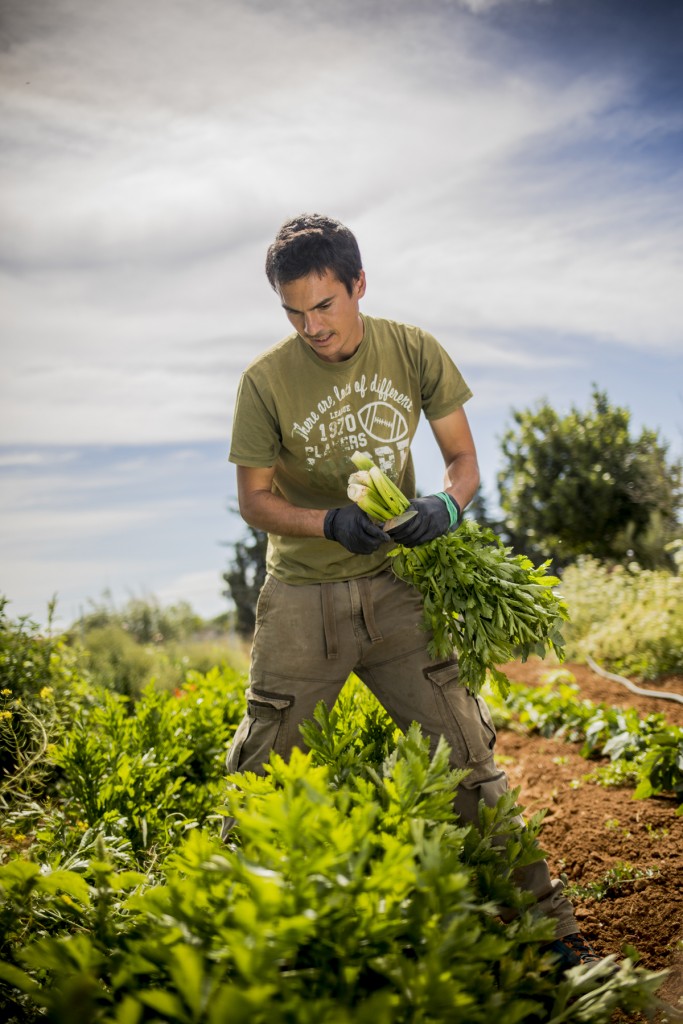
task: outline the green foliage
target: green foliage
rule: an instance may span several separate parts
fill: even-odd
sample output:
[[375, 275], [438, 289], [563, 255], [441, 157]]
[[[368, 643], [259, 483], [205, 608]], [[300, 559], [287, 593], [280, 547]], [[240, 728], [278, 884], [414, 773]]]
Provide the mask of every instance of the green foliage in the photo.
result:
[[[30, 862], [16, 861], [0, 867], [1, 912], [8, 923], [0, 980], [9, 1016], [26, 1021], [42, 1009], [54, 1024], [117, 1024], [159, 1022], [305, 1024], [408, 1024], [467, 1020], [469, 1024], [580, 1021], [607, 1024], [615, 1007], [653, 1010], [662, 976], [645, 971], [628, 960], [613, 974], [613, 961], [574, 970], [559, 981], [551, 957], [540, 949], [553, 930], [549, 921], [535, 919], [511, 879], [514, 868], [538, 856], [538, 818], [521, 827], [514, 793], [482, 812], [481, 829], [458, 822], [451, 802], [462, 773], [451, 770], [443, 743], [430, 758], [428, 743], [414, 725], [380, 764], [365, 762], [347, 773], [343, 723], [319, 707], [315, 718], [329, 741], [323, 760], [295, 749], [289, 764], [273, 754], [266, 777], [249, 774], [231, 776], [228, 811], [236, 818], [236, 840], [228, 847], [200, 828], [183, 837], [152, 878], [114, 865], [103, 840], [82, 870], [45, 870]], [[501, 902], [521, 909], [516, 922], [505, 926], [496, 912]]]
[[59, 794], [65, 811], [94, 828], [99, 823], [127, 837], [136, 853], [169, 845], [178, 829], [181, 833], [214, 812], [222, 791], [221, 771], [229, 739], [244, 711], [243, 681], [226, 670], [214, 669], [204, 677], [190, 673], [187, 683], [173, 694], [148, 685], [133, 705], [123, 696], [102, 690], [91, 704], [84, 704], [74, 715], [69, 732], [55, 748], [52, 756], [61, 773]]
[[608, 869], [602, 877], [595, 881], [586, 883], [568, 883], [565, 888], [565, 894], [571, 899], [593, 899], [600, 901], [609, 895], [614, 896], [626, 885], [635, 880], [654, 877], [658, 869], [649, 868], [643, 869], [623, 861], [618, 861]]
[[84, 666], [89, 673], [96, 678], [101, 685], [126, 696], [137, 696], [151, 676], [155, 662], [155, 656], [153, 651], [142, 646], [119, 625], [112, 623], [107, 625], [93, 627], [83, 634], [81, 642], [85, 645], [84, 652]]
[[415, 548], [398, 547], [392, 551], [392, 567], [397, 576], [418, 589], [422, 596], [425, 628], [433, 634], [428, 646], [432, 657], [446, 658], [455, 650], [458, 656], [461, 680], [476, 694], [489, 675], [505, 697], [509, 681], [497, 667], [518, 657], [525, 661], [532, 653], [543, 657], [549, 649], [563, 657], [562, 623], [567, 619], [566, 606], [553, 589], [560, 580], [547, 574], [548, 561], [537, 567], [525, 556], [512, 554], [492, 531], [466, 519], [457, 531]]
[[[572, 742], [580, 742], [582, 756], [589, 758], [595, 756], [609, 757], [613, 767], [610, 773], [595, 773], [599, 781], [631, 785], [636, 782], [634, 798], [639, 799], [663, 793], [683, 795], [683, 728], [668, 725], [661, 713], [641, 717], [635, 709], [623, 709], [577, 699], [577, 687], [570, 672], [561, 671], [547, 674], [545, 686], [534, 688], [512, 683], [506, 704], [509, 710], [515, 712], [521, 724], [542, 735], [563, 737]], [[498, 699], [494, 693], [489, 696], [494, 705]], [[683, 804], [676, 813], [683, 813]]]
[[[683, 576], [663, 570], [644, 570], [636, 564], [610, 567], [587, 557], [563, 572], [562, 591], [570, 611], [570, 621], [565, 631], [569, 656], [582, 659], [589, 655], [613, 671], [643, 680], [654, 679], [664, 674], [683, 672]], [[683, 548], [676, 546], [673, 554], [680, 563]]]
[[0, 779], [2, 783], [0, 806], [6, 806], [14, 794], [28, 797], [41, 792], [49, 782], [51, 771], [47, 754], [50, 746], [61, 734], [82, 689], [77, 655], [66, 644], [63, 636], [52, 634], [50, 626], [52, 611], [51, 607], [47, 631], [41, 632], [37, 624], [25, 617], [13, 622], [6, 614], [6, 600], [0, 596]]
[[236, 612], [236, 629], [243, 637], [249, 637], [254, 633], [256, 606], [259, 592], [265, 579], [266, 567], [267, 534], [248, 525], [248, 537], [235, 543], [233, 550], [233, 559], [227, 571], [222, 575], [227, 587], [223, 594], [234, 602]]
[[96, 604], [71, 627], [67, 637], [71, 644], [82, 651], [81, 662], [83, 669], [101, 685], [129, 697], [137, 697], [143, 688], [153, 681], [161, 688], [174, 689], [182, 685], [189, 671], [207, 672], [217, 664], [241, 671], [246, 668], [247, 660], [243, 653], [228, 642], [228, 622], [206, 623], [184, 602], [164, 608], [153, 598], [132, 599], [119, 610], [109, 600]]
[[[204, 674], [187, 670], [184, 683], [172, 691], [146, 684], [134, 700], [79, 675], [75, 649], [4, 621], [1, 641], [25, 698], [59, 709], [40, 757], [50, 783], [38, 791], [12, 790], [6, 804], [0, 870], [0, 1009], [4, 1019], [20, 1024], [48, 1020], [54, 1024], [219, 1024], [226, 1020], [259, 1024], [436, 1024], [445, 1021], [558, 1024], [562, 1021], [608, 1022], [615, 1008], [654, 1010], [663, 975], [646, 972], [627, 959], [614, 975], [611, 961], [558, 978], [553, 959], [542, 950], [553, 923], [534, 917], [530, 896], [516, 889], [514, 871], [542, 855], [538, 843], [542, 814], [522, 823], [514, 791], [491, 807], [481, 806], [478, 827], [457, 820], [452, 799], [464, 773], [452, 770], [444, 742], [433, 753], [415, 725], [403, 736], [360, 682], [351, 677], [333, 711], [320, 706], [304, 730], [311, 752], [295, 751], [289, 764], [273, 754], [265, 777], [248, 773], [224, 777], [225, 748], [244, 709], [245, 678], [223, 665]], [[227, 846], [216, 835], [223, 812], [237, 821]], [[498, 917], [501, 906], [519, 911], [511, 925]]]
[[77, 633], [83, 636], [94, 630], [113, 626], [117, 626], [139, 644], [155, 644], [177, 640], [184, 640], [196, 634], [204, 625], [203, 620], [195, 613], [187, 602], [181, 602], [168, 606], [162, 606], [156, 597], [132, 598], [121, 608], [117, 608], [107, 596], [101, 602], [91, 602], [91, 610], [79, 618], [72, 628]]
[[610, 405], [606, 393], [593, 389], [591, 407], [585, 413], [573, 407], [569, 415], [561, 416], [546, 402], [533, 410], [513, 411], [514, 426], [502, 438], [502, 452], [505, 462], [498, 478], [500, 498], [513, 545], [535, 557], [551, 555], [558, 565], [564, 565], [582, 555], [620, 562], [632, 557], [647, 568], [671, 565], [665, 545], [681, 533], [677, 517], [683, 501], [680, 460], [668, 461], [668, 449], [655, 432], [645, 429], [635, 438], [630, 431], [630, 415], [626, 409]]

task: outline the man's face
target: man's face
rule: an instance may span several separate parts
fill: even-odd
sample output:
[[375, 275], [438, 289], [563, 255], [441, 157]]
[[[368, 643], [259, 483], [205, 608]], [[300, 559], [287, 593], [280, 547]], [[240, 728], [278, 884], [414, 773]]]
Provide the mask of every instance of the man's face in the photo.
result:
[[321, 359], [331, 362], [340, 362], [352, 356], [362, 341], [364, 328], [359, 313], [359, 301], [365, 293], [365, 276], [363, 270], [353, 286], [351, 295], [347, 292], [346, 286], [328, 269], [322, 277], [315, 273], [278, 286], [278, 292], [289, 321], [305, 342]]

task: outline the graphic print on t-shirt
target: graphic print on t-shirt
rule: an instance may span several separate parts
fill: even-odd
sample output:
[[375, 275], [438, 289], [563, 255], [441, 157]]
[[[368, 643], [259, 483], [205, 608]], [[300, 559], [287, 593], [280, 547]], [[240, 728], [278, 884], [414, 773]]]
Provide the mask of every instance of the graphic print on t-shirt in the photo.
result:
[[319, 399], [305, 415], [291, 424], [291, 435], [293, 446], [299, 447], [303, 441], [303, 454], [309, 472], [327, 476], [330, 470], [357, 450], [367, 453], [383, 470], [395, 478], [399, 476], [406, 462], [411, 438], [407, 414], [413, 410], [413, 398], [395, 388], [391, 379], [381, 378], [376, 374], [370, 382], [363, 373], [359, 378], [348, 382], [342, 387], [334, 386], [330, 392]]

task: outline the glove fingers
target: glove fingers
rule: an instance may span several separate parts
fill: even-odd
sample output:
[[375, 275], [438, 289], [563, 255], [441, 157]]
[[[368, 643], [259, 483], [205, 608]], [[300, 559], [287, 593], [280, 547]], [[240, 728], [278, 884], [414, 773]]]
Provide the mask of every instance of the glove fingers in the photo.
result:
[[387, 531], [392, 539], [404, 544], [415, 536], [420, 536], [424, 529], [424, 522], [420, 523], [420, 514], [418, 516], [406, 523], [393, 530]]

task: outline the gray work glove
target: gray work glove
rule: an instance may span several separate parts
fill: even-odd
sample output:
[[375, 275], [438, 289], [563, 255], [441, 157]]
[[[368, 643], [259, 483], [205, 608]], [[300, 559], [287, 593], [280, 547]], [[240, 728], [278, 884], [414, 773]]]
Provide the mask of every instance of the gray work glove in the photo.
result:
[[332, 509], [327, 512], [324, 522], [324, 532], [327, 539], [336, 541], [353, 553], [360, 554], [370, 554], [377, 550], [381, 544], [388, 542], [392, 539], [355, 504], [340, 508]]
[[444, 492], [437, 494], [411, 500], [410, 505], [418, 514], [405, 523], [389, 531], [391, 538], [406, 547], [415, 547], [426, 543], [456, 528], [462, 517], [460, 507], [452, 497]]

